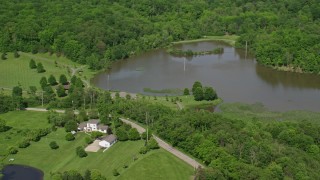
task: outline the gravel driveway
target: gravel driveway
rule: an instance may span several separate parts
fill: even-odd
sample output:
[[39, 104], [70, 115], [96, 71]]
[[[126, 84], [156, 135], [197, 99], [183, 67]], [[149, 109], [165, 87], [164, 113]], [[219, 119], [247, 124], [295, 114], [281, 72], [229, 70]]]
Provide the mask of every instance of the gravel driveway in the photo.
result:
[[93, 143], [88, 145], [85, 149], [85, 151], [90, 152], [97, 152], [101, 149], [100, 148], [99, 144], [100, 140], [95, 140]]

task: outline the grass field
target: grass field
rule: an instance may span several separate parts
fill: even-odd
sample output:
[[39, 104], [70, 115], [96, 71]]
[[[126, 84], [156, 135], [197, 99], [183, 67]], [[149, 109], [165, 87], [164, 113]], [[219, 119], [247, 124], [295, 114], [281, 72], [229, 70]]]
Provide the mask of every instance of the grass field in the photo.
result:
[[7, 123], [7, 126], [12, 127], [9, 131], [4, 132], [0, 133], [0, 155], [5, 155], [7, 151], [7, 148], [11, 146], [17, 146], [18, 143], [24, 138], [20, 131], [26, 129], [48, 128], [50, 126], [47, 121], [47, 113], [43, 112], [37, 112], [37, 113], [26, 111], [17, 111], [13, 112], [9, 112], [4, 114], [0, 114], [0, 118], [5, 119]]
[[[156, 96], [156, 100], [154, 97], [150, 96], [144, 96], [144, 99], [149, 102], [155, 103], [159, 103], [169, 107], [175, 109], [179, 108], [177, 103], [175, 103], [177, 97], [179, 99], [178, 101], [182, 106], [182, 108], [191, 109], [197, 108], [201, 108], [212, 107], [217, 105], [223, 101], [220, 99], [219, 99], [212, 101], [195, 101], [193, 96], [191, 95], [187, 95], [189, 96], [168, 96], [168, 101], [167, 98], [164, 96]], [[174, 101], [173, 103], [171, 100], [172, 98]], [[143, 97], [143, 95], [138, 96], [141, 97]], [[181, 98], [181, 102], [180, 100]]]
[[[32, 166], [41, 169], [45, 174], [45, 179], [50, 179], [50, 173], [53, 172], [71, 170], [78, 170], [83, 173], [86, 169], [97, 169], [109, 179], [183, 179], [187, 179], [191, 177], [193, 173], [193, 168], [179, 159], [162, 149], [151, 151], [144, 155], [138, 153], [140, 149], [145, 143], [142, 141], [136, 141], [118, 142], [105, 152], [100, 151], [96, 153], [88, 153], [88, 156], [84, 158], [77, 157], [75, 151], [76, 147], [81, 146], [85, 144], [84, 140], [87, 134], [83, 133], [77, 133], [75, 141], [69, 142], [65, 140], [66, 133], [63, 128], [53, 132], [44, 137], [38, 142], [32, 142], [28, 148], [20, 149], [17, 155], [10, 155], [3, 160], [6, 163], [22, 164]], [[44, 128], [50, 126], [47, 122], [46, 113], [36, 112], [20, 111], [18, 112], [12, 112], [0, 115], [0, 117], [7, 120], [7, 125], [14, 127], [5, 134], [15, 133], [15, 130], [21, 128]], [[0, 138], [0, 145], [1, 149], [6, 146], [13, 145], [23, 137], [16, 134], [14, 138], [10, 139], [10, 143]], [[56, 150], [50, 150], [49, 143], [55, 140], [60, 147]], [[117, 169], [121, 175], [115, 178], [112, 174], [113, 169]], [[13, 162], [7, 161], [11, 158], [15, 158]], [[124, 168], [123, 165], [128, 165], [128, 168]], [[133, 157], [137, 157], [137, 160], [133, 160]]]
[[235, 44], [236, 40], [240, 37], [236, 35], [225, 35], [223, 36], [203, 36], [202, 38], [191, 40], [186, 40], [182, 41], [174, 42], [174, 44], [189, 43], [196, 42], [206, 41], [210, 40], [221, 41], [225, 42], [231, 45], [231, 46], [235, 46]]
[[[81, 76], [83, 80], [89, 80], [96, 73], [88, 69], [87, 66], [84, 66], [71, 61], [64, 57], [58, 57], [55, 55], [50, 56], [49, 54], [33, 54], [20, 52], [20, 58], [14, 58], [12, 53], [8, 53], [7, 60], [0, 60], [0, 87], [11, 88], [17, 85], [20, 83], [23, 89], [27, 89], [32, 86], [40, 87], [39, 80], [40, 82], [41, 77], [45, 76], [48, 78], [51, 74], [55, 76], [58, 82], [60, 74], [65, 74], [69, 79], [71, 75], [70, 67], [76, 69], [81, 67], [83, 71], [82, 73], [76, 73], [76, 75]], [[41, 62], [43, 65], [46, 72], [42, 73], [37, 73], [35, 69], [29, 69], [29, 63], [31, 59], [34, 59], [36, 63]], [[55, 61], [58, 63], [56, 67]]]

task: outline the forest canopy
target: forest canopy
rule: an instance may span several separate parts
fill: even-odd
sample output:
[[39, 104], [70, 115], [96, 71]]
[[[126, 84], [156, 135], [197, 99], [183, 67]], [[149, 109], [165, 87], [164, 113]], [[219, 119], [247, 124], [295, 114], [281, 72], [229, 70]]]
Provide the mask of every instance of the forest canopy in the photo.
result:
[[137, 1], [129, 0], [89, 1], [79, 0], [59, 1], [13, 0], [3, 0], [0, 9], [0, 53], [19, 51], [36, 53], [41, 52], [48, 52], [66, 56], [72, 60], [83, 64], [87, 64], [93, 69], [101, 69], [116, 60], [126, 58], [131, 55], [137, 54], [153, 48], [162, 47], [174, 41], [186, 39], [193, 39], [208, 35], [240, 34], [237, 46], [244, 47], [247, 41], [250, 49], [255, 53], [258, 62], [269, 66], [288, 67], [296, 71], [320, 73], [320, 2], [316, 0], [282, 0], [277, 2], [269, 0], [265, 1], [239, 0], [198, 0], [182, 1], [156, 0], [152, 1], [144, 0]]

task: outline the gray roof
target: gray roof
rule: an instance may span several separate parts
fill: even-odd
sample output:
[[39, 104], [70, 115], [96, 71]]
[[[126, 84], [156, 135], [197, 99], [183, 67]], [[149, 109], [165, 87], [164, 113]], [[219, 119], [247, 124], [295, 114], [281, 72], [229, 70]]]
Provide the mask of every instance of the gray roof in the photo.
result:
[[99, 124], [98, 127], [98, 129], [104, 130], [108, 130], [109, 127], [107, 125]]
[[97, 124], [101, 121], [98, 119], [92, 119], [90, 120], [86, 123], [93, 124]]
[[117, 138], [115, 135], [111, 134], [107, 136], [102, 139], [103, 140], [104, 140], [110, 143], [114, 142]]
[[82, 129], [87, 126], [87, 123], [86, 122], [82, 122], [78, 125], [78, 129]]

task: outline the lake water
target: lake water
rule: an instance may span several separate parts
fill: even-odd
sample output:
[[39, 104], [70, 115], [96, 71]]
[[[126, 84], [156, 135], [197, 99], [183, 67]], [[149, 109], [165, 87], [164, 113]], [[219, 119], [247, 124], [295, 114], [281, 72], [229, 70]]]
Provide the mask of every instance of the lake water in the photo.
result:
[[223, 42], [201, 42], [176, 45], [175, 47], [185, 50], [201, 51], [208, 50], [218, 47], [223, 47], [225, 52], [221, 55], [211, 55], [187, 57], [174, 57], [169, 54], [163, 49], [154, 50], [128, 59], [116, 62], [110, 71], [101, 73], [95, 76], [92, 80], [93, 84], [104, 89], [118, 90], [136, 93], [144, 93], [143, 88], [159, 89], [190, 88], [195, 81], [201, 81], [204, 86], [213, 86], [216, 90], [219, 96], [226, 102], [234, 102], [253, 103], [260, 102], [270, 109], [276, 111], [301, 110], [320, 111], [320, 76], [309, 74], [303, 74], [277, 71], [257, 64], [252, 56], [246, 56], [245, 50], [233, 48]]
[[43, 180], [43, 176], [44, 176], [43, 172], [35, 168], [27, 166], [21, 165], [8, 165], [7, 167], [6, 165], [2, 171], [2, 172], [4, 175], [3, 179], [1, 180]]

